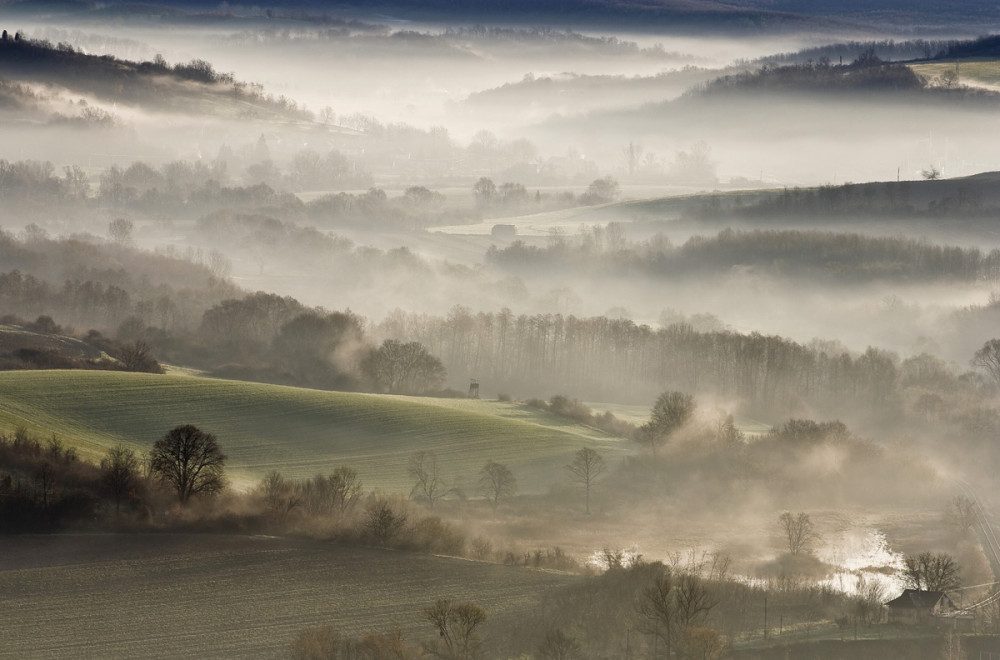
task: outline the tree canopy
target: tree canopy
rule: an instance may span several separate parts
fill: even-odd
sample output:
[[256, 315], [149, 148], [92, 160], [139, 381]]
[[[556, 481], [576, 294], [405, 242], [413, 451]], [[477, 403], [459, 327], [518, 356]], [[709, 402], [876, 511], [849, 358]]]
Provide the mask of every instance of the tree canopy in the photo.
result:
[[174, 428], [155, 443], [151, 453], [151, 471], [176, 490], [180, 504], [186, 504], [192, 496], [215, 494], [224, 489], [226, 482], [223, 471], [226, 458], [219, 447], [214, 435], [204, 432], [192, 425], [182, 425]]

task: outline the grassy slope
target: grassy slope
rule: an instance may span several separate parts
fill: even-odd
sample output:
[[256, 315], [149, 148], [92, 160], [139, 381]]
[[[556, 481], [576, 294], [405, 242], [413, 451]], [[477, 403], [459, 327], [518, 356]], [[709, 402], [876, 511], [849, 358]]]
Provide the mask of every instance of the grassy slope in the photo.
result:
[[956, 69], [956, 61], [922, 62], [909, 65], [911, 69], [917, 73], [930, 79], [935, 79], [949, 70], [957, 71], [959, 75], [958, 84], [994, 90], [1000, 89], [1000, 60], [984, 58], [961, 59]]
[[0, 325], [0, 355], [22, 349], [45, 350], [54, 350], [65, 356], [76, 358], [98, 359], [102, 357], [102, 352], [80, 340], [61, 335], [48, 334], [31, 331], [18, 326]]
[[195, 535], [57, 535], [0, 538], [0, 591], [4, 596], [0, 601], [0, 658], [44, 657], [49, 658], [111, 657], [180, 658], [287, 657], [290, 642], [302, 628], [329, 624], [344, 634], [358, 636], [373, 630], [388, 631], [397, 625], [411, 643], [434, 636], [421, 612], [440, 597], [476, 601], [488, 612], [487, 626], [503, 621], [504, 616], [537, 603], [548, 589], [580, 579], [570, 576], [463, 560], [364, 548], [340, 548], [319, 542], [258, 537]]
[[609, 459], [630, 450], [626, 443], [601, 433], [519, 405], [484, 401], [454, 401], [319, 391], [194, 377], [74, 371], [0, 372], [0, 429], [10, 430], [22, 424], [44, 438], [55, 432], [67, 445], [75, 446], [84, 458], [100, 459], [107, 447], [123, 442], [144, 451], [173, 426], [190, 423], [216, 435], [228, 458], [229, 472], [239, 486], [258, 478], [271, 469], [279, 469], [286, 477], [306, 477], [347, 463], [358, 470], [366, 486], [408, 492], [411, 483], [406, 473], [407, 457], [416, 450], [433, 450], [439, 458], [446, 479], [474, 492], [478, 471], [487, 458], [508, 464], [518, 478], [520, 492], [540, 492], [564, 475], [562, 468], [584, 444], [602, 450]]

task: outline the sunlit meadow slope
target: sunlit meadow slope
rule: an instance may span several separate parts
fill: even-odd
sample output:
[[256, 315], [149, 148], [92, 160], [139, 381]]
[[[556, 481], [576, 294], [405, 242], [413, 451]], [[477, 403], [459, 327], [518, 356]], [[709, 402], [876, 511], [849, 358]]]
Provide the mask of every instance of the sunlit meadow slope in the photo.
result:
[[98, 461], [106, 449], [120, 442], [144, 451], [175, 425], [192, 424], [215, 435], [228, 458], [227, 468], [237, 485], [245, 485], [274, 469], [291, 478], [309, 477], [346, 463], [358, 470], [366, 487], [408, 492], [407, 459], [416, 450], [434, 450], [450, 481], [474, 490], [479, 470], [488, 459], [508, 464], [519, 480], [519, 493], [541, 492], [561, 476], [573, 453], [586, 444], [611, 456], [629, 452], [626, 442], [517, 404], [470, 400], [462, 402], [312, 390], [192, 377], [73, 371], [0, 373], [0, 427], [9, 430], [22, 426], [44, 439], [54, 434], [86, 458]]

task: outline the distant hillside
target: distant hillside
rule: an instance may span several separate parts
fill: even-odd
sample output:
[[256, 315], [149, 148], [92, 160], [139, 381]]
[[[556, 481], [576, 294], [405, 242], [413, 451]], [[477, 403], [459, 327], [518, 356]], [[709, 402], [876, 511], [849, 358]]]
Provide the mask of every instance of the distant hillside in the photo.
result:
[[[804, 25], [806, 21], [796, 14], [711, 0], [627, 0], [623, 2], [608, 0], [438, 0], [348, 0], [334, 3], [327, 0], [299, 0], [292, 2], [267, 2], [257, 5], [256, 16], [261, 13], [259, 8], [270, 8], [269, 16], [273, 18], [310, 14], [322, 16], [331, 11], [383, 21], [387, 16], [412, 20], [497, 21], [509, 24], [547, 23], [561, 25], [656, 27], [685, 30], [702, 29], [772, 30]], [[80, 19], [95, 18], [99, 16], [169, 18], [174, 21], [209, 20], [241, 20], [249, 12], [234, 3], [232, 9], [219, 4], [188, 0], [154, 3], [102, 2], [87, 3], [70, 0], [47, 0], [43, 3], [22, 0], [13, 4], [13, 10], [20, 13], [47, 12]]]
[[216, 435], [229, 460], [228, 468], [237, 482], [246, 485], [274, 468], [291, 478], [305, 478], [347, 464], [358, 470], [366, 487], [408, 492], [412, 485], [406, 472], [407, 458], [417, 450], [432, 450], [437, 454], [448, 480], [464, 487], [470, 496], [476, 496], [479, 469], [489, 459], [508, 464], [518, 479], [519, 493], [543, 492], [553, 483], [564, 481], [564, 466], [583, 445], [600, 449], [608, 458], [632, 451], [627, 442], [609, 437], [600, 432], [518, 404], [474, 400], [456, 401], [318, 391], [193, 377], [78, 371], [0, 372], [0, 429], [11, 430], [22, 425], [45, 438], [54, 433], [88, 459], [100, 459], [108, 448], [121, 441], [143, 452], [173, 426], [190, 423]]
[[991, 225], [1000, 207], [1000, 172], [986, 172], [973, 176], [923, 181], [877, 182], [776, 190], [770, 189], [712, 193], [623, 202], [618, 205], [636, 219], [678, 217], [709, 219], [755, 219], [765, 222], [780, 222], [783, 218], [816, 219], [843, 218], [865, 223], [873, 217], [901, 217], [918, 224], [921, 219], [957, 218], [980, 219]]
[[54, 46], [49, 42], [21, 38], [15, 34], [10, 34], [0, 45], [0, 108], [20, 99], [43, 100], [25, 88], [12, 85], [8, 81], [54, 85], [71, 92], [104, 101], [134, 106], [153, 111], [255, 118], [277, 117], [294, 120], [308, 120], [312, 116], [288, 98], [266, 95], [260, 87], [235, 80], [232, 75], [216, 72], [208, 61], [198, 60], [185, 64], [170, 65], [161, 58], [148, 62], [133, 62], [112, 57], [90, 55], [61, 43]]

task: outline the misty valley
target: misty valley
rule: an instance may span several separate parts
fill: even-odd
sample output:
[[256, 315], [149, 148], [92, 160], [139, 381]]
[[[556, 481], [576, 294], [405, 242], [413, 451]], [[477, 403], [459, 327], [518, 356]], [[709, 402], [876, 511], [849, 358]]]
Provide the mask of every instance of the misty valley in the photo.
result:
[[1000, 658], [1000, 544], [995, 529], [1000, 423], [1000, 35], [1000, 11], [983, 1], [828, 4], [794, 0], [608, 2], [601, 0], [231, 3], [6, 0], [0, 14], [0, 657], [579, 660], [966, 659]]

